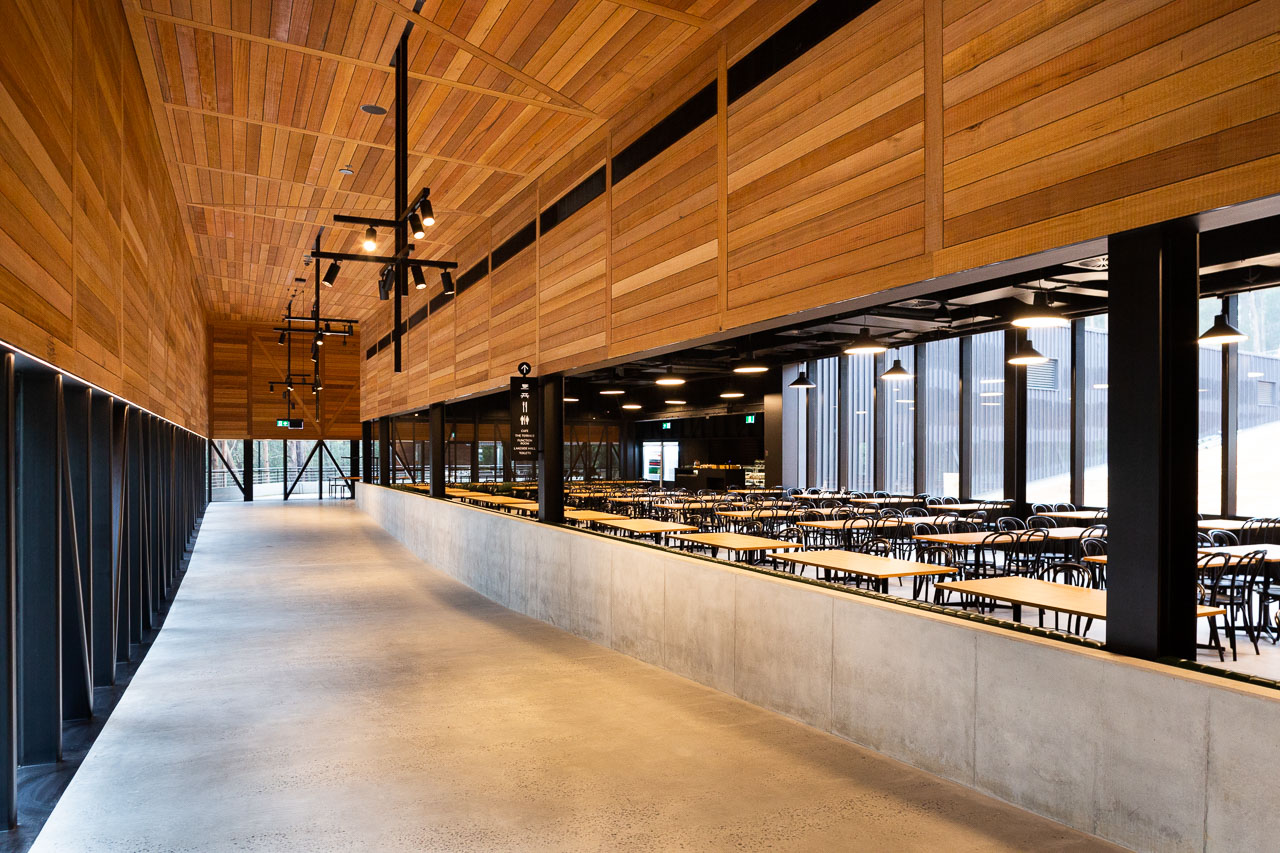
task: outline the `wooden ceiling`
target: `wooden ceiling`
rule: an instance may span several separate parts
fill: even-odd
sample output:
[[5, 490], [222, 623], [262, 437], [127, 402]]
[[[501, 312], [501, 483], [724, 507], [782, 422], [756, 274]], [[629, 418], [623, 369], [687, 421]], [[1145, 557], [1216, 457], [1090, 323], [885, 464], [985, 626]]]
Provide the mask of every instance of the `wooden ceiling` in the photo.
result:
[[[355, 228], [333, 229], [332, 214], [390, 215], [393, 78], [388, 64], [404, 26], [411, 22], [409, 99], [410, 197], [428, 185], [438, 221], [414, 256], [447, 258], [452, 246], [621, 108], [754, 1], [742, 0], [425, 0], [417, 13], [409, 0], [123, 0], [212, 317], [273, 320], [283, 312], [297, 277], [312, 272], [301, 264], [321, 224], [327, 225], [325, 249], [355, 252], [359, 234]], [[374, 265], [348, 265], [324, 306], [325, 314], [363, 318], [377, 303]], [[361, 111], [363, 103], [388, 109], [382, 117]]]

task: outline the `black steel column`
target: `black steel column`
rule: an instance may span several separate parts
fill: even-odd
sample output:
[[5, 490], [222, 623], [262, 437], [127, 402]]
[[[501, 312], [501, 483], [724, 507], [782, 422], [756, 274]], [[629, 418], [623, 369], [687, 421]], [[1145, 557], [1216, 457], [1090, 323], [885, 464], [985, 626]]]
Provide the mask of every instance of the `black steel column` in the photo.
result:
[[446, 437], [445, 404], [439, 403], [431, 406], [429, 412], [430, 430], [429, 434], [430, 450], [430, 494], [435, 497], [445, 498], [446, 478], [445, 453], [446, 445]]
[[[1221, 346], [1221, 391], [1221, 431], [1222, 435], [1221, 474], [1221, 513], [1226, 516], [1235, 516], [1238, 512], [1237, 487], [1238, 453], [1239, 377], [1239, 356], [1237, 344], [1229, 344]], [[1222, 313], [1226, 314], [1228, 322], [1238, 328], [1238, 295], [1230, 295], [1222, 299]]]
[[362, 475], [363, 482], [368, 483], [374, 482], [374, 465], [373, 456], [374, 436], [373, 421], [362, 421], [361, 427], [362, 431], [361, 449], [362, 471], [356, 471]]
[[395, 253], [398, 260], [395, 266], [394, 320], [392, 332], [394, 373], [402, 373], [402, 296], [407, 294], [408, 264], [403, 260], [408, 244], [408, 226], [405, 216], [408, 203], [407, 192], [408, 170], [407, 114], [408, 46], [409, 26], [402, 30], [395, 58], [394, 185], [394, 215], [398, 221], [395, 227]]
[[349, 440], [349, 476], [354, 477], [361, 477], [361, 442], [358, 440]]
[[289, 496], [288, 464], [289, 448], [289, 444], [288, 440], [282, 439], [282, 499], [287, 501]]
[[1004, 498], [1011, 502], [1010, 513], [1024, 518], [1029, 512], [1027, 497], [1027, 420], [1028, 402], [1026, 367], [1008, 364], [1008, 360], [1027, 339], [1027, 333], [1020, 329], [1010, 329], [1005, 332], [1004, 411]]
[[130, 538], [132, 489], [131, 472], [132, 433], [134, 428], [130, 405], [115, 401], [112, 412], [113, 428], [112, 442], [113, 466], [113, 576], [115, 587], [115, 661], [124, 663], [129, 660], [130, 627], [131, 623]]
[[1112, 287], [1110, 293], [1109, 363], [1115, 366], [1109, 378], [1110, 399], [1124, 403], [1108, 407], [1109, 546], [1107, 645], [1112, 651], [1149, 658], [1168, 656], [1195, 658], [1196, 522], [1198, 418], [1198, 359], [1199, 235], [1189, 222], [1173, 222], [1111, 236], [1109, 243]]
[[972, 374], [972, 336], [966, 336], [959, 339], [959, 413], [958, 434], [959, 449], [958, 466], [958, 496], [961, 501], [968, 502], [972, 500], [972, 457], [971, 438], [974, 391], [971, 380]]
[[113, 398], [99, 393], [92, 396], [90, 418], [90, 506], [91, 554], [88, 572], [92, 585], [91, 602], [92, 672], [95, 685], [109, 685], [114, 683], [114, 657], [115, 653], [114, 610], [115, 523], [116, 509], [112, 494], [117, 487], [118, 473], [113, 468]]
[[0, 752], [0, 808], [4, 809], [6, 827], [12, 829], [17, 823], [16, 796], [16, 770], [18, 763], [18, 715], [17, 692], [18, 666], [17, 603], [18, 589], [16, 539], [16, 486], [15, 449], [16, 436], [15, 357], [13, 353], [4, 353], [0, 358], [0, 555], [3, 559], [0, 569], [0, 613], [4, 614], [0, 626]]
[[873, 430], [872, 436], [874, 449], [873, 480], [872, 487], [874, 491], [882, 491], [886, 489], [887, 476], [885, 462], [886, 452], [886, 422], [884, 408], [880, 393], [882, 382], [879, 377], [887, 368], [888, 360], [885, 354], [875, 354], [873, 358], [872, 380], [873, 384], [871, 405]]
[[59, 445], [62, 427], [58, 421], [62, 376], [33, 368], [19, 375], [18, 402], [19, 426], [17, 512], [18, 579], [19, 697], [20, 763], [24, 765], [51, 763], [60, 760], [62, 716], [60, 569], [61, 561], [61, 504], [59, 497], [63, 472]]
[[539, 432], [540, 449], [538, 471], [538, 487], [539, 521], [559, 524], [564, 522], [564, 469], [563, 398], [564, 380], [560, 374], [540, 377], [540, 410], [541, 428]]
[[91, 524], [89, 499], [90, 483], [90, 389], [63, 386], [63, 425], [64, 475], [58, 490], [63, 499], [62, 518], [62, 576], [63, 711], [64, 719], [86, 719], [91, 715], [93, 688], [91, 660], [92, 618]]
[[480, 480], [479, 465], [479, 426], [480, 424], [478, 411], [474, 411], [472, 418], [472, 439], [470, 445], [470, 478], [472, 483], [478, 483]]
[[253, 439], [244, 439], [242, 452], [243, 460], [242, 472], [243, 500], [251, 502], [254, 498], [254, 460], [253, 456], [254, 444]]
[[913, 470], [914, 490], [917, 495], [927, 492], [927, 458], [929, 449], [927, 431], [927, 398], [925, 392], [926, 385], [925, 374], [928, 362], [927, 348], [923, 345], [912, 346], [914, 354], [914, 366], [912, 382], [913, 392], [913, 435], [914, 439], [913, 460]]
[[378, 482], [385, 486], [392, 484], [391, 445], [391, 417], [382, 417], [377, 420], [378, 438]]
[[1070, 362], [1070, 415], [1071, 419], [1070, 440], [1070, 478], [1069, 501], [1078, 507], [1084, 505], [1084, 491], [1087, 462], [1087, 447], [1086, 443], [1087, 425], [1085, 404], [1087, 391], [1087, 371], [1083, 362], [1086, 356], [1086, 329], [1084, 320], [1074, 320], [1071, 325]]

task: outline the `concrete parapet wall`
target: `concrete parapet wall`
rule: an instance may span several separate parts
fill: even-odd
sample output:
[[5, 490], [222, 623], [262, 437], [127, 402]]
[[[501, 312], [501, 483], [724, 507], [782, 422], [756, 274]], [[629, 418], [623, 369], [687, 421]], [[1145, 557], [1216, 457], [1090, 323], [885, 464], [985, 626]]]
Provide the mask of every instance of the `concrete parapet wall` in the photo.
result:
[[417, 556], [504, 606], [1055, 820], [1141, 851], [1274, 850], [1280, 831], [1274, 772], [1280, 765], [1280, 692], [768, 576], [663, 550], [391, 489], [359, 484], [357, 504]]

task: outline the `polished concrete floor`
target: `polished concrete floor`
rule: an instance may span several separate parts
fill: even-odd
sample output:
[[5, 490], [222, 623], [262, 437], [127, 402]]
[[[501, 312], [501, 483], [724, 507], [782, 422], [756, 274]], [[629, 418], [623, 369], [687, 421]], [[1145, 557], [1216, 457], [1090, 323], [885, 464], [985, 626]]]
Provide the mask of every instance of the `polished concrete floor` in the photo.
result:
[[839, 850], [1112, 850], [1102, 842], [506, 610], [420, 563], [349, 503], [291, 502], [210, 506], [188, 571], [165, 627], [36, 842], [35, 851], [236, 851]]

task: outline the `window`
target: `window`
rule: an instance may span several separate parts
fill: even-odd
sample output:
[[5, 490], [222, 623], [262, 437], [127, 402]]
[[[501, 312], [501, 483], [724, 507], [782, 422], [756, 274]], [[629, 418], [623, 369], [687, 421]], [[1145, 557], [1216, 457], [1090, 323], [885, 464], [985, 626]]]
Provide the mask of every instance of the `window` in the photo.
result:
[[1238, 296], [1238, 326], [1249, 338], [1238, 345], [1237, 495], [1237, 512], [1243, 516], [1280, 516], [1280, 490], [1275, 486], [1280, 475], [1280, 459], [1274, 449], [1280, 441], [1280, 409], [1277, 405], [1277, 383], [1280, 379], [1280, 287], [1243, 293]]
[[1083, 372], [1085, 434], [1078, 439], [1083, 442], [1084, 464], [1083, 503], [1088, 506], [1106, 506], [1108, 502], [1107, 453], [1108, 381], [1108, 315], [1098, 315], [1079, 321], [1084, 325], [1080, 368]]
[[978, 500], [998, 500], [1004, 498], [1003, 466], [1004, 460], [1004, 377], [1005, 365], [1003, 332], [991, 332], [970, 337], [971, 352], [969, 374], [964, 379], [970, 386], [969, 411], [965, 413], [969, 426], [968, 440], [971, 462], [969, 496]]
[[838, 489], [839, 444], [838, 433], [840, 395], [838, 371], [840, 359], [831, 357], [811, 362], [809, 377], [817, 386], [807, 392], [808, 415], [807, 422], [807, 437], [803, 438], [809, 448], [806, 485], [827, 489]]
[[959, 365], [959, 338], [925, 343], [925, 363], [922, 378], [926, 456], [923, 461], [925, 474], [924, 489], [929, 495], [959, 495], [959, 408], [960, 388]]
[[[877, 398], [884, 430], [881, 448], [884, 455], [884, 489], [895, 494], [914, 494], [914, 429], [916, 381], [912, 378], [878, 379]], [[881, 364], [880, 373], [893, 366], [896, 360], [900, 360], [902, 368], [913, 375], [915, 366], [914, 347], [901, 347], [876, 358]]]
[[[1222, 448], [1222, 347], [1202, 344], [1199, 348], [1199, 459], [1198, 466], [1199, 488], [1199, 512], [1207, 514], [1217, 514], [1222, 511], [1221, 490]], [[1208, 328], [1221, 310], [1221, 300], [1216, 298], [1200, 300], [1200, 330]]]
[[875, 359], [869, 356], [844, 356], [848, 361], [849, 389], [842, 403], [849, 411], [850, 434], [848, 487], [855, 491], [872, 491], [874, 487], [874, 410], [876, 375], [875, 370]]
[[1028, 339], [1033, 347], [1050, 360], [1046, 364], [1027, 367], [1027, 499], [1031, 502], [1070, 502], [1071, 448], [1071, 401], [1070, 382], [1058, 382], [1058, 364], [1071, 364], [1071, 328], [1042, 328], [1029, 331]]

